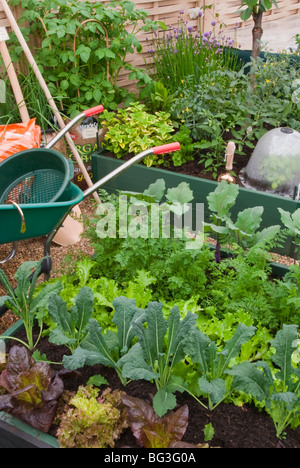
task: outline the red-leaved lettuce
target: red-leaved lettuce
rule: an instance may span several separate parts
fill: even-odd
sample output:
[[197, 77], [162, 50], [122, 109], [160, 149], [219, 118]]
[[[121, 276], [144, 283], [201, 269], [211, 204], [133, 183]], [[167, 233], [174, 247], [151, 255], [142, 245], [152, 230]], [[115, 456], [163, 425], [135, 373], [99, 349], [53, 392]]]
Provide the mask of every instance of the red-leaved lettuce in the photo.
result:
[[4, 388], [6, 392], [4, 395], [0, 395], [0, 411], [4, 411], [12, 415], [29, 424], [33, 427], [44, 432], [48, 432], [51, 426], [56, 413], [58, 400], [64, 389], [64, 385], [62, 380], [58, 374], [53, 377], [50, 365], [44, 362], [36, 362], [27, 348], [15, 345], [11, 348], [9, 353], [7, 365], [5, 369], [0, 375], [0, 387]]
[[187, 443], [181, 441], [187, 429], [189, 413], [187, 404], [185, 405], [176, 410], [176, 411], [162, 417], [158, 417], [151, 406], [141, 399], [124, 394], [123, 393], [122, 398], [123, 403], [127, 409], [127, 417], [132, 432], [135, 437], [138, 444], [145, 448], [177, 448], [192, 447], [197, 448], [197, 446]]

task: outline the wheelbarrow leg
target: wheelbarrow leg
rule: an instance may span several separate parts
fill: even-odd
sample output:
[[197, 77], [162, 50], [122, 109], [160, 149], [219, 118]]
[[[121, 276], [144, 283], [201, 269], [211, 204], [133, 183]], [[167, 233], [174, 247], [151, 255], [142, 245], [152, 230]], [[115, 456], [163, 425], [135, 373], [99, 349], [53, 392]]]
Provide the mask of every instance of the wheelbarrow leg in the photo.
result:
[[12, 249], [10, 253], [7, 258], [3, 259], [5, 260], [0, 260], [0, 264], [3, 264], [12, 259], [16, 254], [18, 246], [18, 243], [16, 242], [15, 241], [12, 245]]

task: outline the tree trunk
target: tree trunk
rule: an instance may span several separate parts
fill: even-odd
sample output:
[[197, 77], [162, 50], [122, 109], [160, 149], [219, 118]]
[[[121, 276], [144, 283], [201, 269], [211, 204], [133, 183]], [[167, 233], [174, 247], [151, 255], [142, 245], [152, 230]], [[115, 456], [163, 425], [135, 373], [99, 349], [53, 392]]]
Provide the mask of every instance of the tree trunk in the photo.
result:
[[252, 55], [253, 59], [255, 59], [259, 56], [261, 48], [261, 43], [260, 43], [263, 33], [262, 24], [263, 12], [259, 10], [256, 14], [255, 11], [252, 16], [253, 16], [254, 26], [252, 32]]
[[[254, 23], [254, 26], [252, 30], [252, 53], [251, 55], [254, 61], [259, 57], [261, 49], [261, 41], [260, 43], [263, 33], [262, 24], [263, 12], [259, 10], [256, 14], [254, 11], [252, 15]], [[256, 80], [255, 71], [253, 70], [253, 66], [251, 66], [250, 74], [249, 78], [251, 86], [254, 90]]]

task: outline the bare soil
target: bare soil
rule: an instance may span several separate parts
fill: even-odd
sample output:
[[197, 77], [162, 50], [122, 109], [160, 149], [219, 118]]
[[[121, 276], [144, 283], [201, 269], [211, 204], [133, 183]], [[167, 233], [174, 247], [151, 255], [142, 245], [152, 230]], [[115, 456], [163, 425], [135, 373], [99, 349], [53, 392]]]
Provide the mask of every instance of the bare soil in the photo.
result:
[[[209, 443], [210, 448], [300, 448], [300, 426], [295, 430], [287, 430], [285, 439], [279, 440], [276, 436], [273, 422], [265, 411], [260, 411], [250, 404], [239, 407], [229, 403], [222, 403], [212, 411], [206, 410], [192, 397], [184, 393], [176, 395], [178, 407], [187, 404], [189, 409], [189, 425], [182, 441], [196, 445], [205, 443], [203, 430], [206, 424], [211, 423], [215, 431], [214, 438]], [[143, 399], [150, 405], [155, 394], [155, 385], [143, 380], [133, 381], [124, 387], [113, 369], [99, 365], [91, 367], [87, 366], [79, 370], [76, 374], [69, 377], [64, 377], [65, 390], [76, 391], [79, 385], [86, 385], [88, 380], [91, 376], [100, 374], [106, 378], [112, 390], [119, 389], [133, 396]], [[50, 343], [43, 337], [38, 346], [39, 350], [47, 356], [50, 361], [61, 362], [64, 354], [69, 354], [69, 350], [62, 346], [57, 346]], [[126, 447], [138, 448], [138, 447], [129, 427], [122, 434], [115, 446], [119, 448]], [[57, 428], [52, 426], [51, 433], [55, 437]], [[59, 370], [59, 366], [54, 366], [55, 370]]]

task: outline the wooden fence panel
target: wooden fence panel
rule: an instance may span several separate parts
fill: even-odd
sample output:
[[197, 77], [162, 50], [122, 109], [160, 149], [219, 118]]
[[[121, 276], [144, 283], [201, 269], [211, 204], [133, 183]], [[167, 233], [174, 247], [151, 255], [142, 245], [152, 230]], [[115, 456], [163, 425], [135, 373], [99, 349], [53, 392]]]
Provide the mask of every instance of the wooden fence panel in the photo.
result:
[[[237, 11], [241, 4], [241, 0], [198, 0], [194, 1], [184, 0], [132, 0], [137, 7], [147, 11], [149, 19], [164, 22], [170, 29], [177, 25], [178, 19], [179, 11], [184, 10], [185, 18], [192, 25], [196, 25], [196, 22], [190, 19], [188, 12], [189, 9], [197, 7], [211, 6], [211, 9], [206, 9], [202, 22], [202, 31], [207, 31], [212, 29], [211, 22], [214, 20], [225, 25], [224, 29], [227, 35], [237, 39], [243, 49], [251, 49], [252, 35], [251, 31], [253, 26], [252, 18], [245, 22], [241, 21], [240, 15]], [[293, 39], [296, 33], [300, 33], [300, 0], [277, 0], [278, 8], [274, 7], [269, 11], [264, 14], [263, 23], [264, 32], [263, 40], [270, 44], [276, 50], [285, 48], [293, 44]], [[143, 47], [143, 54], [134, 54], [128, 57], [128, 62], [134, 66], [144, 68], [145, 66], [145, 60], [150, 60], [150, 56], [149, 52], [151, 39], [151, 33], [142, 33], [137, 36]], [[135, 89], [135, 84], [128, 79], [129, 73], [125, 70], [119, 77], [119, 85], [129, 88]], [[0, 25], [4, 21], [0, 10]], [[14, 9], [14, 13], [18, 16], [20, 6], [18, 10]], [[109, 3], [111, 0], [106, 0], [101, 3]], [[98, 2], [98, 0], [89, 0], [92, 2]]]
[[[275, 50], [281, 50], [294, 44], [294, 38], [295, 34], [300, 33], [300, 0], [277, 0], [278, 8], [274, 7], [263, 15], [263, 30], [264, 28], [263, 42], [267, 43]], [[214, 13], [218, 15], [220, 21], [226, 25], [226, 32], [233, 34], [236, 23], [238, 24], [237, 34], [237, 38], [243, 49], [247, 49], [251, 48], [253, 22], [251, 18], [245, 22], [241, 21], [239, 13], [237, 11], [241, 4], [241, 0], [215, 0], [210, 2], [214, 7]]]

